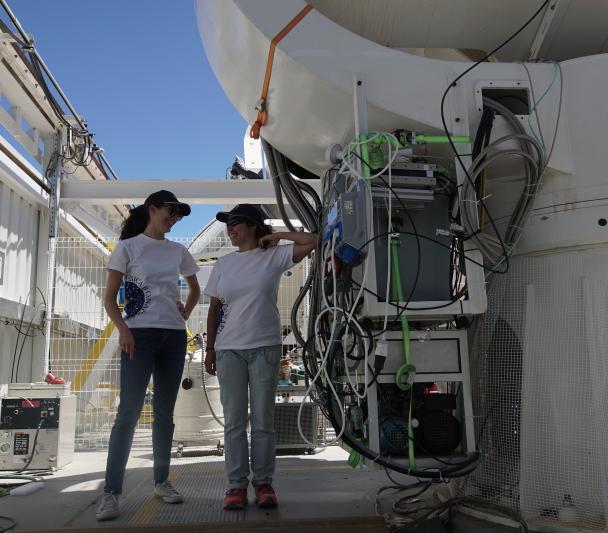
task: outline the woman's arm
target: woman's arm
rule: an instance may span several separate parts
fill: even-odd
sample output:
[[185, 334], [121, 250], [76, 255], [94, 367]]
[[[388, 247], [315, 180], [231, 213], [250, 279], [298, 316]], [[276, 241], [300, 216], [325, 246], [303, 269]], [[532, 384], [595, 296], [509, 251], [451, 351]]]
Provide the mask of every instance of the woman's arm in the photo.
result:
[[135, 353], [135, 345], [133, 336], [127, 325], [123, 319], [120, 310], [116, 301], [119, 288], [124, 274], [115, 270], [108, 269], [107, 282], [104, 297], [104, 307], [110, 319], [115, 325], [119, 332], [119, 344], [122, 350], [128, 353], [132, 359]]
[[185, 321], [188, 319], [192, 311], [199, 301], [201, 292], [197, 276], [195, 274], [190, 276], [184, 277], [184, 279], [188, 286], [189, 290], [185, 305], [182, 311], [180, 308], [180, 310]]
[[221, 304], [218, 298], [212, 297], [211, 298], [208, 310], [207, 325], [207, 344], [205, 358], [205, 370], [211, 375], [216, 375], [216, 361], [215, 348], [214, 348], [217, 331], [217, 321], [219, 314]]
[[308, 255], [316, 248], [319, 239], [317, 234], [300, 232], [277, 232], [265, 236], [260, 239], [260, 247], [276, 246], [280, 240], [288, 240], [294, 243], [292, 259], [294, 263], [298, 263]]

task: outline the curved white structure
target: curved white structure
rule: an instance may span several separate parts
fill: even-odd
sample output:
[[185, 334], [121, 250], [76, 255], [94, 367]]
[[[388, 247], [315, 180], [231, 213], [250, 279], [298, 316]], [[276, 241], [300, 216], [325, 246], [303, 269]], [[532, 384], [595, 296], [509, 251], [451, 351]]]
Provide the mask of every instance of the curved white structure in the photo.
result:
[[[606, 363], [608, 302], [608, 178], [605, 168], [608, 109], [604, 102], [608, 90], [607, 3], [580, 0], [552, 1], [534, 22], [496, 56], [497, 62], [480, 64], [449, 91], [444, 110], [449, 133], [474, 137], [482, 114], [482, 90], [525, 88], [535, 111], [518, 117], [529, 134], [543, 132], [547, 151], [555, 144], [508, 273], [497, 280], [488, 292], [488, 313], [480, 323], [472, 350], [473, 379], [478, 389], [480, 440], [485, 454], [483, 466], [474, 475], [469, 490], [521, 509], [526, 517], [543, 521], [572, 520], [580, 527], [603, 528], [608, 522], [608, 501], [606, 447], [608, 367]], [[478, 52], [451, 53], [451, 57], [490, 51], [513, 33], [542, 5], [542, 1], [409, 0], [380, 2], [359, 0], [310, 0], [314, 9], [277, 45], [267, 99], [268, 120], [260, 135], [295, 162], [322, 176], [330, 165], [325, 159], [325, 149], [336, 142], [343, 145], [354, 137], [353, 77], [363, 81], [367, 103], [369, 130], [391, 131], [400, 127], [427, 134], [442, 134], [441, 101], [445, 89], [472, 63], [428, 58], [450, 55], [430, 48], [474, 49]], [[196, 0], [197, 18], [207, 57], [227, 96], [250, 124], [256, 120], [255, 104], [260, 96], [271, 39], [308, 4], [302, 0]], [[522, 190], [519, 165], [496, 165], [488, 179], [485, 201], [499, 225], [508, 219]], [[496, 118], [493, 136], [502, 136], [508, 131], [501, 117]], [[561, 63], [519, 63], [530, 58], [552, 59]], [[416, 56], [396, 48], [425, 48]], [[451, 152], [435, 148], [443, 156]]]
[[[388, 48], [355, 34], [313, 9], [278, 45], [275, 54], [268, 98], [269, 120], [262, 129], [262, 136], [286, 155], [312, 171], [321, 174], [329, 167], [324, 150], [333, 143], [347, 143], [354, 135], [352, 75], [360, 75], [366, 82], [369, 130], [389, 131], [400, 127], [428, 133], [442, 133], [440, 102], [445, 89], [470, 63], [435, 60]], [[608, 230], [597, 224], [601, 214], [595, 199], [608, 197], [603, 178], [604, 125], [608, 118], [608, 108], [601, 103], [608, 87], [607, 56], [598, 55], [565, 61], [560, 65], [563, 76], [563, 97], [555, 147], [530, 223], [518, 250], [533, 251], [608, 241]], [[198, 0], [196, 4], [199, 27], [208, 59], [225, 92], [245, 119], [252, 124], [258, 115], [254, 107], [260, 95], [271, 39], [307, 4], [302, 0]], [[445, 108], [446, 120], [452, 134], [474, 135], [480, 116], [481, 98], [478, 88], [490, 86], [531, 88], [524, 66], [516, 63], [484, 63], [463, 78], [447, 97]], [[541, 128], [550, 137], [556, 126], [560, 91], [553, 64], [529, 64], [529, 69], [537, 98], [554, 82], [537, 110]], [[486, 2], [498, 14], [491, 21], [484, 19], [487, 28], [494, 25], [479, 41], [437, 42], [443, 45], [488, 48], [495, 43], [488, 35], [504, 35], [517, 29], [534, 11], [526, 1], [509, 3], [509, 18], [499, 6], [502, 2]], [[554, 40], [563, 58], [582, 52], [597, 49], [598, 34], [581, 40], [581, 22], [576, 24], [574, 39], [562, 30]], [[500, 196], [500, 202], [488, 201], [497, 218], [514, 203], [514, 185], [507, 180], [506, 184], [496, 182], [493, 196]], [[582, 22], [594, 14], [599, 18], [607, 8], [575, 3], [580, 9]], [[534, 36], [523, 32], [515, 58], [523, 57]], [[582, 213], [573, 211], [572, 205], [586, 208], [582, 223], [573, 221]], [[458, 10], [470, 14], [472, 2], [461, 1]], [[568, 37], [572, 40], [569, 49], [562, 41]], [[433, 43], [404, 42], [419, 46]], [[334, 2], [328, 1], [317, 4], [331, 6]], [[417, 2], [404, 2], [410, 7]]]
[[[324, 152], [329, 143], [349, 141], [353, 135], [353, 107], [352, 92], [353, 74], [357, 73], [367, 81], [366, 89], [369, 106], [369, 129], [382, 131], [402, 127], [429, 132], [441, 132], [440, 106], [441, 96], [448, 83], [470, 65], [418, 57], [370, 41], [338, 25], [314, 9], [281, 41], [275, 54], [268, 99], [269, 121], [263, 129], [263, 136], [288, 156], [309, 169], [319, 172], [327, 168]], [[207, 56], [216, 75], [227, 95], [245, 119], [253, 123], [257, 114], [254, 108], [262, 86], [270, 41], [307, 3], [302, 0], [263, 0], [255, 3], [236, 0], [197, 1], [197, 12], [200, 31]], [[525, 79], [525, 72], [520, 66], [485, 64], [476, 69], [476, 79]], [[462, 116], [457, 128], [447, 108], [449, 125], [455, 133], [466, 128]], [[534, 77], [552, 74], [552, 68], [540, 64]], [[302, 132], [319, 132], [314, 136]]]

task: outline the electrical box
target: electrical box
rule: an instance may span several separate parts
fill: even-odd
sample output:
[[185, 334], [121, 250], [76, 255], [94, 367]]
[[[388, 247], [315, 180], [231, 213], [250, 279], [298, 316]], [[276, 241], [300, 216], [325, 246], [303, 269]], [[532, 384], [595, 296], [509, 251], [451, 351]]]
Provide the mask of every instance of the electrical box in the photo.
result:
[[[369, 444], [370, 449], [408, 464], [408, 446], [414, 446], [417, 465], [425, 465], [439, 459], [447, 461], [459, 458], [475, 451], [475, 440], [468, 356], [467, 335], [466, 330], [445, 330], [441, 331], [410, 331], [411, 362], [417, 368], [412, 388], [404, 391], [395, 384], [395, 376], [398, 369], [404, 362], [402, 335], [400, 331], [386, 332], [387, 346], [386, 362], [376, 381], [369, 389], [367, 397]], [[411, 401], [414, 441], [410, 442], [408, 435], [408, 424]]]
[[[450, 237], [435, 234], [437, 229], [445, 229], [450, 227], [449, 214], [449, 199], [445, 196], [437, 195], [418, 209], [411, 208], [406, 214], [393, 198], [393, 210], [392, 223], [394, 228], [397, 222], [400, 231], [398, 251], [403, 289], [406, 299], [411, 302], [436, 302], [449, 301], [451, 297], [450, 290], [451, 241]], [[374, 234], [387, 236], [374, 240], [375, 286], [370, 289], [379, 295], [379, 302], [384, 302], [386, 297], [388, 226], [388, 215], [383, 201], [380, 206], [375, 200], [374, 219]]]
[[[389, 182], [387, 178], [372, 187], [373, 212], [372, 217], [373, 222], [364, 241], [370, 243], [367, 258], [367, 281], [362, 314], [371, 317], [383, 317], [387, 311], [386, 298], [387, 277], [392, 269], [388, 251], [389, 239], [397, 241], [397, 256], [404, 300], [398, 303], [391, 293], [389, 300], [399, 306], [388, 306], [390, 316], [398, 315], [399, 307], [406, 306], [405, 315], [412, 320], [430, 319], [435, 320], [456, 315], [476, 315], [486, 311], [485, 279], [482, 256], [473, 246], [472, 242], [465, 240], [459, 247], [454, 244], [453, 236], [456, 229], [450, 218], [450, 197], [435, 192], [435, 179], [421, 173], [432, 173], [428, 165], [417, 165], [425, 168], [417, 169], [411, 164], [403, 171], [407, 174], [393, 176], [392, 191], [383, 184]], [[359, 267], [354, 274], [356, 281], [361, 282], [363, 268]], [[389, 229], [388, 202], [390, 196], [391, 202], [391, 216]], [[391, 271], [391, 287], [394, 283], [394, 275]]]
[[76, 397], [70, 394], [68, 385], [49, 385], [45, 383], [9, 384], [8, 395], [1, 400], [0, 407], [0, 470], [33, 470], [53, 468], [61, 468], [72, 461], [74, 450], [76, 412]]
[[335, 254], [345, 264], [358, 265], [365, 254], [363, 248], [367, 241], [366, 206], [366, 193], [365, 188], [360, 181], [352, 191], [344, 192], [338, 196], [328, 215], [327, 224], [323, 234], [326, 241], [332, 241], [334, 233], [337, 233], [335, 244]]

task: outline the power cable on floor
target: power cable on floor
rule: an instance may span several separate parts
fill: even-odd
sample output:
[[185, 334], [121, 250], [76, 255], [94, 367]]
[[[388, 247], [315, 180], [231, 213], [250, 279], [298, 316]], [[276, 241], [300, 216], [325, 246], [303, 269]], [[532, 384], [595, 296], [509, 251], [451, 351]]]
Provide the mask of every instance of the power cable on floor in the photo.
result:
[[0, 533], [4, 533], [10, 530], [11, 530], [17, 526], [17, 521], [10, 517], [6, 516], [0, 515], [0, 520], [10, 522], [10, 525], [7, 527], [1, 527], [0, 525]]

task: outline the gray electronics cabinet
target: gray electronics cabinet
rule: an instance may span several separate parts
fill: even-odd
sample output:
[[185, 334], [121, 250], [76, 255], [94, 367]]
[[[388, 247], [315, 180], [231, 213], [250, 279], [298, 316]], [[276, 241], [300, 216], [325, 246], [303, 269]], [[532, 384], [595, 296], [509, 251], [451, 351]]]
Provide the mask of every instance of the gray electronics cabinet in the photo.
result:
[[69, 385], [49, 385], [45, 383], [23, 383], [9, 385], [8, 395], [1, 400], [0, 409], [0, 470], [22, 470], [59, 469], [73, 461], [76, 417], [76, 397], [70, 394]]

